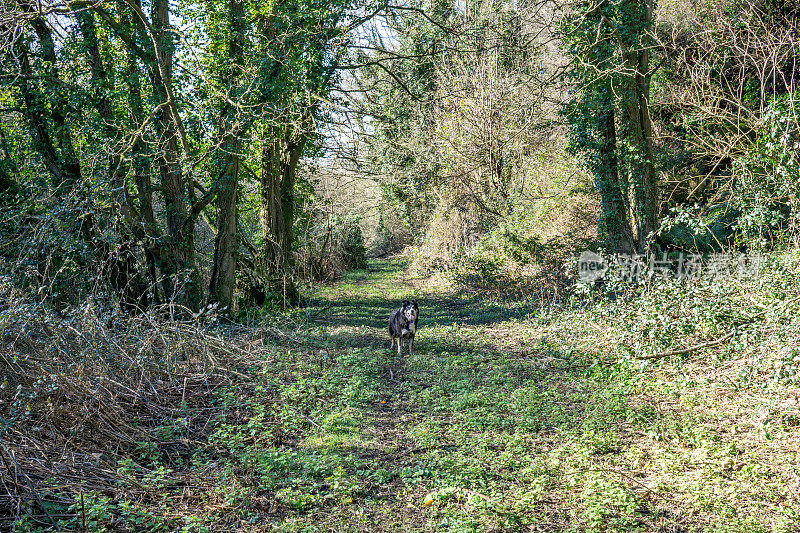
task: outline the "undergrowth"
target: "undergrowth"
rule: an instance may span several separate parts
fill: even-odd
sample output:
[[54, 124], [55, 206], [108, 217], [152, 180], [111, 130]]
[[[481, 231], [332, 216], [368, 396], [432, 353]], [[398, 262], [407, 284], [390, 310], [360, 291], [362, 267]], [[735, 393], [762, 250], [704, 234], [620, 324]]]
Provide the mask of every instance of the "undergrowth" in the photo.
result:
[[[750, 280], [649, 281], [627, 291], [594, 288], [585, 296], [550, 303], [480, 299], [409, 276], [402, 261], [370, 261], [368, 270], [349, 272], [342, 281], [318, 289], [307, 308], [266, 320], [258, 329], [199, 321], [178, 323], [156, 315], [112, 321], [88, 311], [57, 316], [7, 300], [2, 312], [0, 528], [18, 531], [672, 531], [795, 531], [800, 528], [797, 429], [800, 425], [798, 374], [798, 254], [783, 254], [765, 261], [761, 276]], [[416, 296], [422, 311], [414, 355], [396, 356], [389, 350], [384, 321], [399, 300]]]

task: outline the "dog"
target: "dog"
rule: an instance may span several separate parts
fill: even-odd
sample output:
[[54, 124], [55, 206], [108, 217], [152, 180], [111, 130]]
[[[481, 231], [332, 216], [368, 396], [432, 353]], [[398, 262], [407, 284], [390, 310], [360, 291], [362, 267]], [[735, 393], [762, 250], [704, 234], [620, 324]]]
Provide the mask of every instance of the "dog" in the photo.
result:
[[419, 315], [419, 307], [416, 300], [407, 301], [403, 301], [401, 307], [392, 312], [389, 322], [389, 333], [391, 338], [392, 348], [394, 348], [395, 339], [397, 343], [398, 356], [402, 356], [402, 341], [407, 338], [409, 342], [409, 355], [413, 355], [413, 341], [417, 330], [417, 326]]

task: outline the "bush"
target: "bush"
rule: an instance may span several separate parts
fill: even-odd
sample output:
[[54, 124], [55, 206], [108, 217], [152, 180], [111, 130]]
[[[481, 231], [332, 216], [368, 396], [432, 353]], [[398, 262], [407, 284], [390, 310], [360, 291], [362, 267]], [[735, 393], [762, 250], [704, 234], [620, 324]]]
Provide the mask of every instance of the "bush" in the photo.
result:
[[380, 209], [378, 225], [376, 229], [376, 237], [371, 246], [371, 254], [378, 257], [395, 254], [403, 250], [405, 247], [413, 242], [413, 237], [402, 217], [397, 212]]
[[655, 236], [655, 243], [660, 247], [661, 251], [673, 251], [707, 253], [719, 253], [735, 244], [735, 227], [737, 219], [741, 214], [741, 210], [725, 203], [704, 207], [698, 205], [673, 207], [669, 213], [661, 219], [659, 228]]
[[[92, 300], [55, 314], [15, 292], [6, 278], [0, 278], [0, 403], [0, 440], [6, 461], [13, 457], [14, 470], [0, 468], [0, 486], [14, 486], [23, 505], [0, 508], [0, 530], [33, 531], [175, 531], [179, 516], [164, 516], [163, 506], [177, 493], [173, 489], [191, 479], [202, 487], [217, 487], [218, 481], [214, 468], [194, 469], [203, 458], [202, 445], [213, 428], [219, 411], [210, 392], [233, 383], [242, 373], [231, 369], [251, 364], [240, 344], [202, 326], [198, 321], [169, 321], [167, 308], [130, 318], [115, 315]], [[17, 483], [14, 472], [24, 473], [27, 484]], [[211, 497], [205, 490], [201, 498]]]
[[546, 241], [539, 235], [537, 222], [530, 213], [518, 212], [500, 222], [496, 227], [479, 238], [472, 247], [466, 249], [453, 260], [450, 275], [455, 286], [466, 291], [474, 291], [501, 297], [523, 298], [540, 294], [543, 288], [553, 289], [562, 286], [566, 280], [561, 275], [560, 263], [564, 259], [559, 255], [563, 244], [557, 239]]
[[743, 243], [758, 249], [767, 249], [788, 241], [797, 239], [800, 228], [800, 129], [797, 104], [793, 100], [781, 99], [774, 103], [764, 114], [758, 139], [748, 154], [734, 162], [736, 182], [735, 193], [742, 210], [736, 225]]
[[[789, 254], [715, 254], [704, 257], [697, 255], [697, 269], [682, 276], [664, 275], [657, 264], [650, 264], [644, 257], [633, 281], [626, 273], [627, 268], [615, 266], [613, 260], [606, 259], [610, 267], [602, 283], [577, 283], [574, 288], [575, 314], [566, 313], [564, 320], [575, 322], [589, 318], [593, 324], [624, 324], [624, 327], [613, 327], [615, 338], [597, 352], [625, 357], [657, 354], [730, 338], [719, 346], [713, 345], [715, 357], [722, 358], [752, 356], [760, 366], [752, 368], [753, 372], [762, 372], [776, 361], [793, 365], [798, 328], [797, 297], [799, 279], [793, 274], [800, 265], [800, 256], [796, 252]], [[591, 339], [598, 340], [598, 329], [593, 325], [587, 329]], [[779, 340], [783, 345], [765, 346]], [[764, 336], [767, 331], [775, 333], [775, 337]], [[682, 258], [688, 262], [692, 256]]]
[[358, 218], [351, 215], [333, 215], [324, 219], [320, 217], [309, 227], [306, 233], [298, 237], [298, 249], [296, 255], [296, 273], [300, 279], [318, 281], [326, 281], [336, 279], [346, 270], [366, 268], [366, 247]]

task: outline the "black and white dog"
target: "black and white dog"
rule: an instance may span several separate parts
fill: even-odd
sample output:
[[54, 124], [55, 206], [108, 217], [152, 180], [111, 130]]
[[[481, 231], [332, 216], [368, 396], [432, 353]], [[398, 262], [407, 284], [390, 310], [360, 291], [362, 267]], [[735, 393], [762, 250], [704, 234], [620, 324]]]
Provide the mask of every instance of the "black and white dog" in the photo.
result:
[[402, 306], [394, 311], [391, 315], [389, 323], [389, 332], [393, 348], [396, 339], [397, 343], [398, 356], [402, 356], [402, 341], [407, 338], [409, 342], [409, 354], [413, 356], [413, 341], [417, 328], [417, 324], [419, 316], [419, 307], [416, 300], [402, 301]]

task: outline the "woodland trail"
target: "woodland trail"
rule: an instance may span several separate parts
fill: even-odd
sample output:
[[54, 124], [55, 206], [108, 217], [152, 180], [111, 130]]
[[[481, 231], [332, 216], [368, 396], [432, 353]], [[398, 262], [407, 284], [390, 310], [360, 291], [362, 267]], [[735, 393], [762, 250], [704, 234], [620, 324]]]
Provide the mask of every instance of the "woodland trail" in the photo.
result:
[[[337, 402], [318, 403], [313, 416], [319, 421], [301, 447], [329, 457], [341, 466], [342, 485], [353, 489], [337, 496], [335, 505], [312, 506], [296, 518], [299, 529], [311, 526], [341, 531], [512, 531], [580, 529], [587, 524], [577, 516], [573, 477], [575, 454], [590, 455], [595, 444], [607, 452], [622, 445], [616, 435], [597, 437], [598, 444], [579, 436], [585, 432], [586, 409], [592, 409], [592, 427], [614, 428], [614, 420], [608, 420], [609, 397], [593, 399], [599, 383], [584, 371], [588, 365], [555, 348], [530, 324], [537, 310], [531, 307], [498, 305], [452, 293], [405, 274], [405, 266], [400, 260], [373, 260], [368, 271], [357, 271], [315, 293], [310, 312], [312, 326], [307, 333], [320, 347], [313, 357], [329, 365], [317, 379], [330, 381], [333, 374], [344, 378]], [[421, 309], [414, 355], [399, 357], [389, 348], [387, 325], [390, 312], [409, 297], [417, 299]], [[628, 525], [659, 516], [647, 511], [648, 492], [628, 485], [618, 474], [610, 474], [606, 486], [595, 486], [599, 494], [614, 489], [637, 516]], [[616, 504], [595, 512], [619, 514]]]
[[[731, 498], [729, 492], [780, 495], [793, 475], [791, 465], [774, 478], [759, 478], [756, 490], [749, 468], [757, 472], [764, 459], [756, 453], [744, 457], [737, 441], [729, 435], [731, 409], [711, 409], [720, 399], [685, 381], [680, 366], [643, 367], [635, 362], [597, 363], [611, 347], [600, 353], [592, 342], [601, 328], [581, 308], [543, 309], [531, 304], [502, 304], [449, 291], [429, 281], [408, 277], [401, 259], [371, 260], [368, 270], [348, 272], [342, 280], [316, 289], [295, 332], [300, 344], [274, 346], [275, 353], [263, 371], [283, 436], [269, 451], [257, 450], [254, 462], [243, 462], [250, 471], [267, 471], [256, 490], [271, 501], [265, 522], [279, 531], [618, 531], [689, 532], [733, 524], [726, 531], [759, 531], [761, 498]], [[420, 316], [414, 354], [398, 357], [389, 347], [387, 325], [390, 312], [409, 297], [419, 300]], [[733, 473], [729, 468], [738, 461], [746, 467]], [[697, 404], [680, 401], [684, 392]]]
[[[378, 354], [379, 394], [371, 409], [363, 411], [362, 440], [347, 451], [372, 464], [387, 478], [385, 483], [377, 483], [366, 496], [381, 502], [372, 527], [382, 530], [409, 529], [427, 529], [429, 514], [423, 489], [428, 490], [430, 472], [420, 466], [415, 457], [438, 447], [418, 441], [407, 430], [431, 422], [431, 418], [415, 409], [410, 397], [434, 386], [425, 379], [433, 370], [421, 367], [433, 351], [442, 349], [441, 341], [431, 346], [429, 335], [437, 328], [478, 328], [480, 319], [470, 314], [470, 302], [432, 289], [417, 279], [408, 278], [404, 273], [402, 263], [395, 260], [371, 261], [369, 271], [350, 274], [347, 279], [320, 291], [315, 307], [319, 314], [315, 321], [326, 325], [321, 328], [326, 339], [339, 349], [369, 350]], [[401, 358], [389, 347], [387, 330], [388, 316], [403, 299], [418, 299], [422, 312], [415, 354], [409, 357], [407, 345]], [[411, 472], [412, 483], [399, 473]], [[445, 418], [439, 415], [437, 424], [445, 423]], [[455, 341], [449, 348], [454, 350], [459, 347]], [[343, 450], [349, 447], [344, 443]]]
[[[511, 472], [500, 476], [481, 466], [485, 453], [493, 454], [499, 444], [486, 443], [487, 431], [499, 431], [496, 436], [513, 437], [514, 415], [508, 408], [508, 395], [525, 383], [538, 390], [539, 374], [526, 358], [525, 341], [508, 322], [520, 320], [528, 310], [485, 305], [406, 276], [403, 262], [396, 260], [372, 260], [368, 271], [350, 272], [345, 279], [316, 292], [310, 312], [314, 326], [309, 332], [332, 360], [344, 354], [358, 354], [363, 363], [373, 364], [374, 375], [359, 384], [371, 400], [350, 411], [358, 428], [345, 439], [338, 439], [336, 455], [349, 457], [354, 464], [370, 464], [373, 478], [361, 488], [359, 512], [367, 521], [352, 522], [353, 514], [333, 519], [334, 513], [327, 512], [324, 522], [346, 530], [431, 530], [440, 514], [438, 500], [455, 502], [460, 508], [468, 501], [486, 509], [476, 515], [470, 511], [465, 523], [481, 529], [484, 511], [493, 516], [503, 505], [485, 492]], [[421, 313], [414, 354], [409, 357], [406, 346], [402, 358], [390, 349], [387, 328], [389, 314], [405, 299], [417, 298]], [[455, 523], [464, 520], [446, 513], [438, 518]], [[448, 462], [446, 475], [438, 463], [441, 458]], [[445, 482], [443, 494], [435, 492]]]
[[[266, 312], [253, 328], [236, 327], [230, 337], [200, 336], [198, 343], [213, 341], [218, 357], [232, 366], [210, 386], [206, 375], [197, 375], [197, 393], [164, 416], [146, 418], [131, 410], [132, 424], [150, 421], [147, 438], [91, 464], [89, 472], [111, 473], [117, 500], [98, 492], [81, 492], [89, 522], [64, 507], [61, 522], [16, 531], [101, 530], [215, 532], [435, 532], [563, 531], [679, 533], [693, 531], [797, 531], [798, 419], [787, 416], [769, 434], [754, 420], [753, 395], [743, 394], [735, 382], [715, 378], [718, 365], [712, 360], [659, 360], [657, 364], [629, 359], [608, 340], [628, 326], [613, 309], [569, 304], [548, 309], [531, 303], [499, 303], [454, 292], [431, 280], [409, 277], [402, 259], [370, 260], [369, 269], [347, 272], [341, 280], [316, 288], [303, 307]], [[417, 298], [421, 310], [414, 354], [400, 357], [389, 347], [388, 316], [404, 299]], [[187, 380], [172, 380], [159, 391], [183, 399]]]

